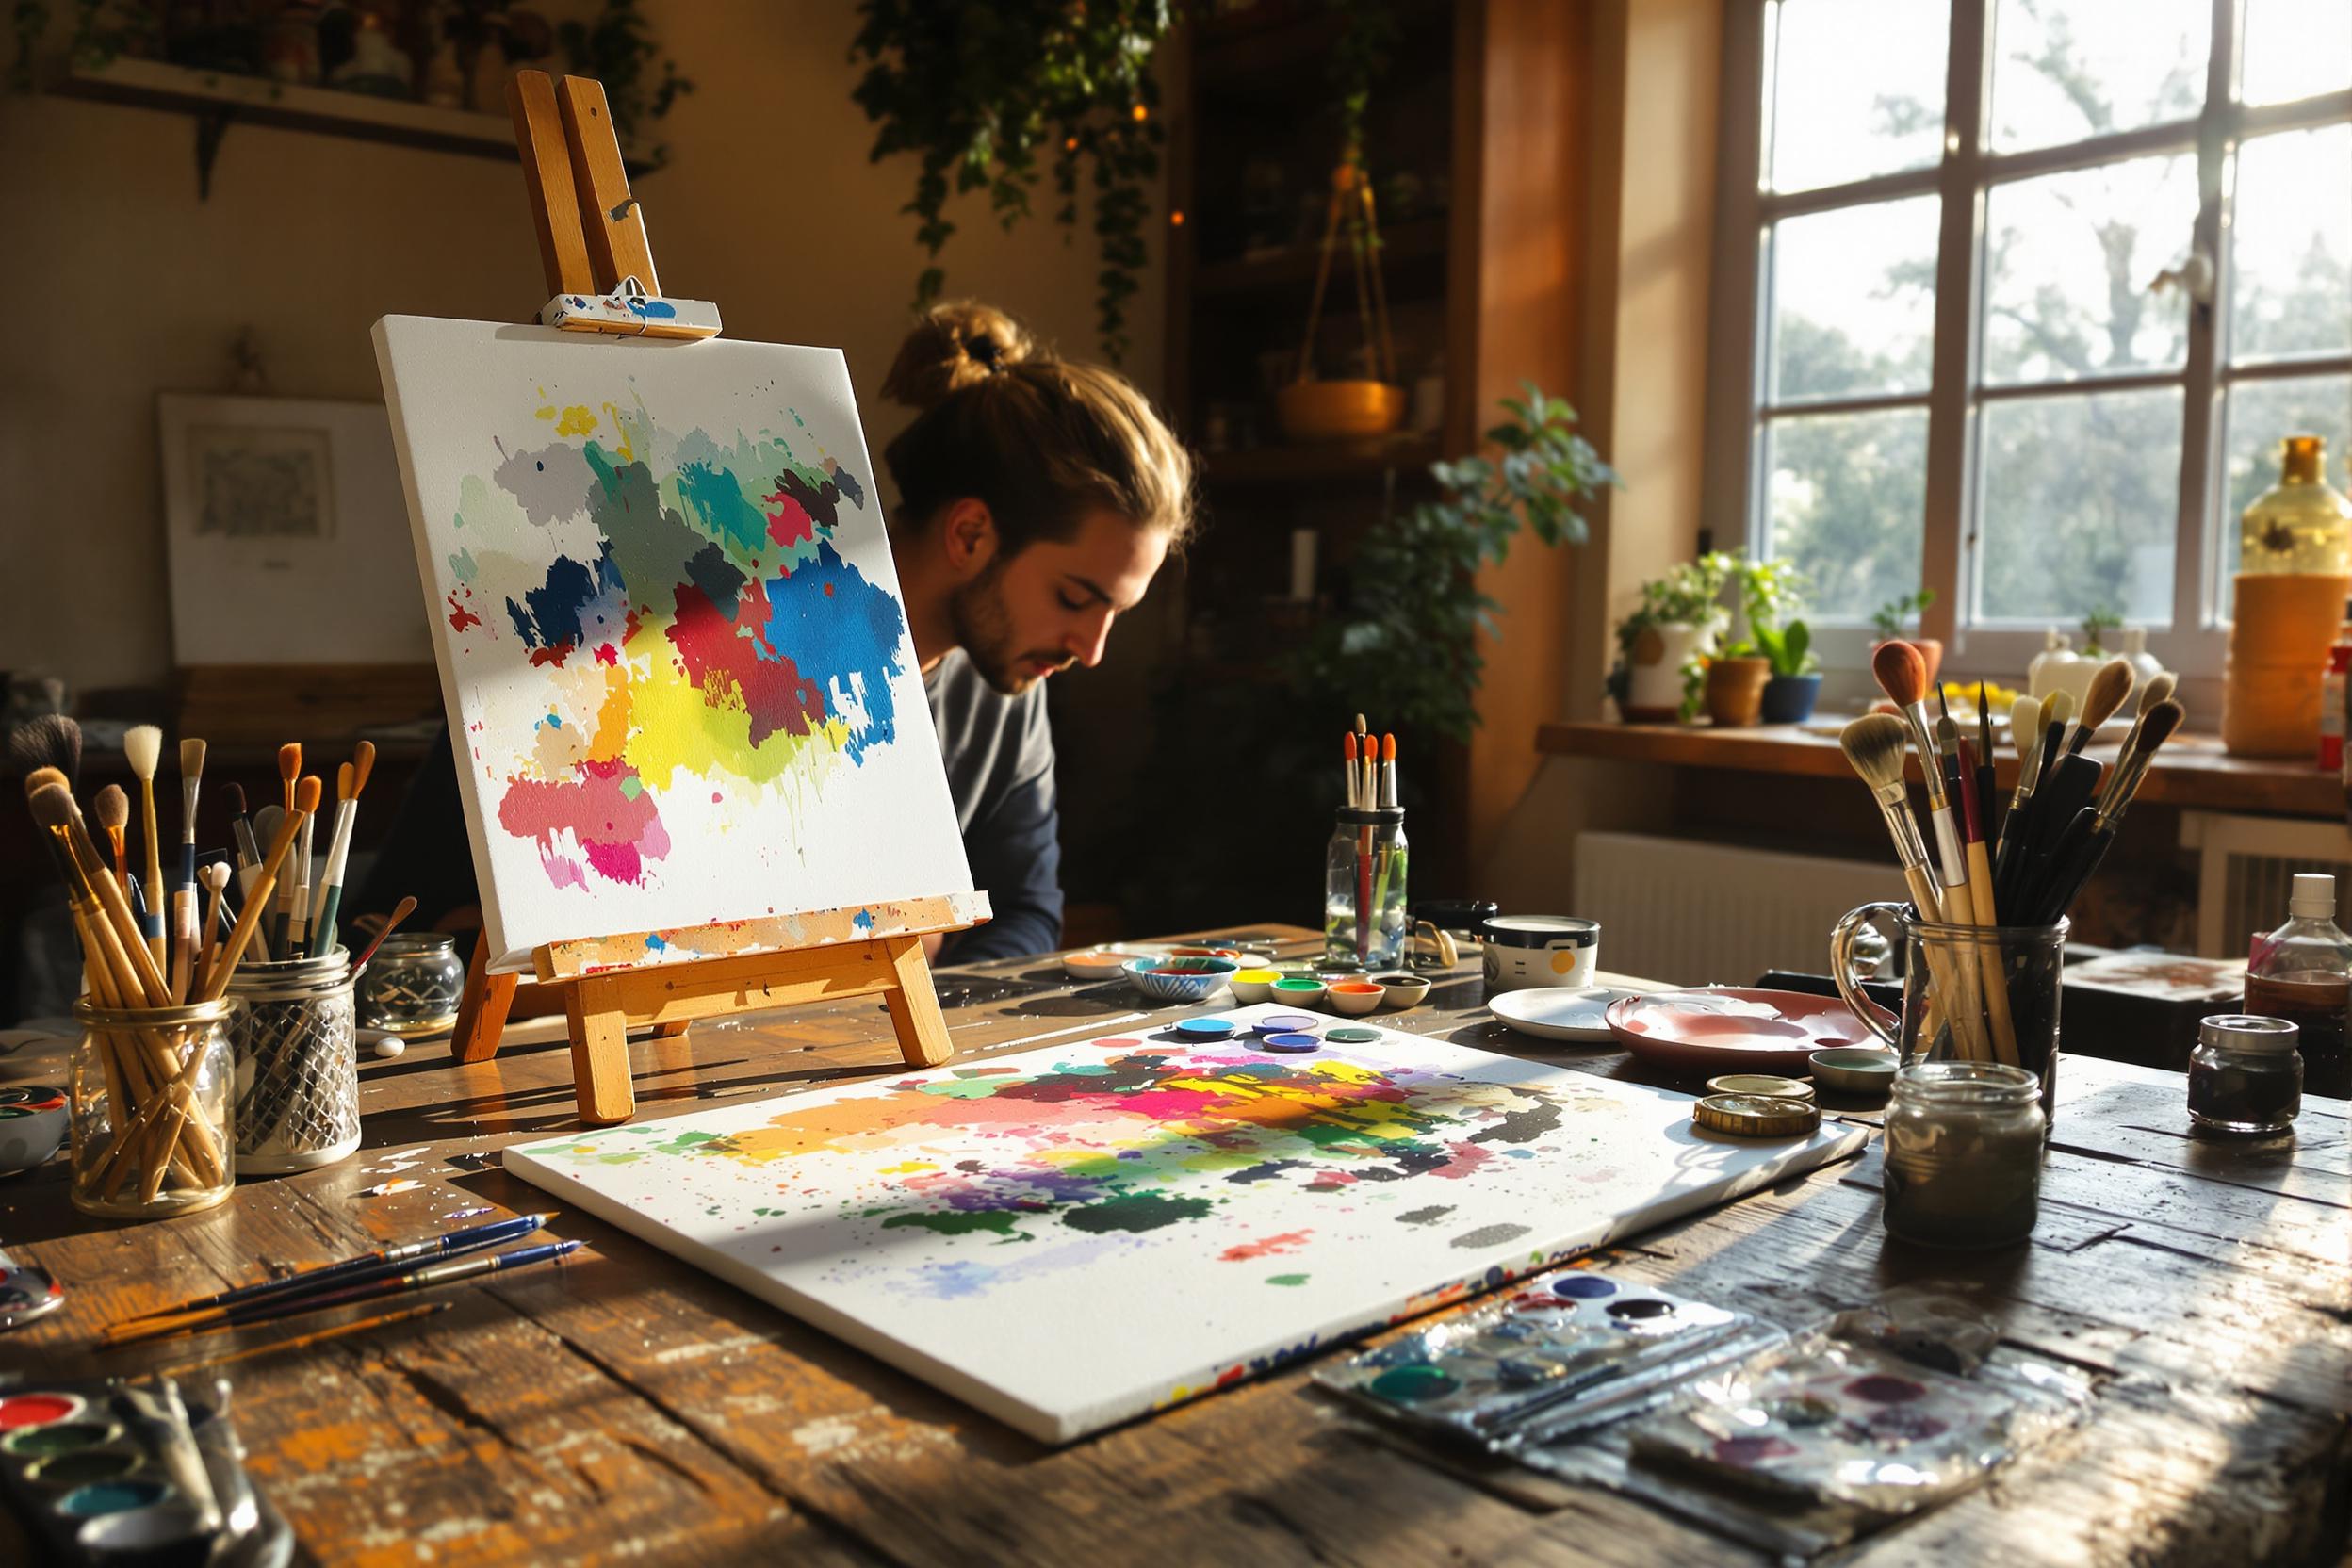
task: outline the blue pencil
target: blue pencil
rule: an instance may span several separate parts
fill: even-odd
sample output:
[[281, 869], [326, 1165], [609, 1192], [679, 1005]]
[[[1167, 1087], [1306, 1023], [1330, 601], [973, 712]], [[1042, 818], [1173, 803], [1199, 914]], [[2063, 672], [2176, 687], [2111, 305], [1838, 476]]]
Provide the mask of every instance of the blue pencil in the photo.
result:
[[378, 1250], [292, 1275], [231, 1289], [122, 1320], [106, 1331], [110, 1338], [154, 1325], [155, 1320], [213, 1311], [256, 1300], [336, 1289], [405, 1272], [431, 1259], [463, 1254], [502, 1245], [533, 1233], [557, 1217], [551, 1213], [524, 1215], [459, 1229], [417, 1241]]

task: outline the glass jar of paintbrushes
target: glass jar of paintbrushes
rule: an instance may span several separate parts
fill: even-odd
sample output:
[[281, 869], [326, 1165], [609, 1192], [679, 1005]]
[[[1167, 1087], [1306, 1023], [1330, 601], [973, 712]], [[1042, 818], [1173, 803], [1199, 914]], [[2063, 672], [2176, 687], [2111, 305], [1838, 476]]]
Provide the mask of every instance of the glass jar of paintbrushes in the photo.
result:
[[1408, 914], [1408, 843], [1401, 807], [1343, 808], [1338, 811], [1327, 850], [1325, 905], [1326, 963], [1367, 972], [1396, 968], [1402, 963], [1412, 923]]
[[229, 982], [227, 994], [244, 1004], [229, 1027], [236, 1070], [235, 1120], [239, 1166], [247, 1174], [275, 1174], [317, 1168], [346, 1157], [358, 1148], [360, 1136], [353, 984], [348, 950], [338, 945], [329, 954], [242, 965]]
[[235, 1185], [236, 1151], [231, 1126], [231, 1087], [234, 1072], [227, 1023], [238, 1004], [226, 997], [177, 1006], [124, 1008], [104, 1007], [86, 995], [73, 1009], [84, 1031], [71, 1055], [71, 1201], [82, 1212], [106, 1217], [146, 1218], [196, 1211], [222, 1202]]

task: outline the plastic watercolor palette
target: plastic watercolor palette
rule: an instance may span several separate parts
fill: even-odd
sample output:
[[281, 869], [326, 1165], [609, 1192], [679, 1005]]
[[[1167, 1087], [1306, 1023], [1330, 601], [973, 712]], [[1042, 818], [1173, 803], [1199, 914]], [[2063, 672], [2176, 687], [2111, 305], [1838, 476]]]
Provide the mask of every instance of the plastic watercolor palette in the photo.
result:
[[[189, 1422], [217, 1499], [229, 1514], [222, 1532], [231, 1537], [207, 1558], [204, 1535], [191, 1533], [192, 1511], [162, 1459], [162, 1429], [115, 1382], [82, 1382], [54, 1386], [21, 1384], [0, 1387], [0, 1495], [37, 1544], [35, 1561], [96, 1565], [135, 1560], [208, 1561], [216, 1568], [277, 1568], [292, 1560], [294, 1537], [284, 1520], [244, 1478], [234, 1440], [225, 1430], [207, 1431], [219, 1419], [207, 1405], [188, 1404]], [[251, 1499], [240, 1531], [232, 1494]]]
[[1499, 1300], [1441, 1321], [1315, 1374], [1318, 1383], [1364, 1400], [1383, 1414], [1412, 1424], [1448, 1429], [1503, 1446], [1512, 1429], [1539, 1416], [1553, 1435], [1576, 1413], [1583, 1426], [1619, 1418], [1671, 1396], [1692, 1370], [1753, 1353], [1785, 1338], [1780, 1331], [1751, 1316], [1593, 1272], [1572, 1268], [1531, 1279]]
[[1690, 1097], [1376, 1027], [1311, 1018], [1286, 1037], [1259, 1027], [1285, 1008], [1274, 1003], [1218, 1013], [1242, 1026], [1229, 1040], [1118, 1035], [508, 1147], [503, 1161], [517, 1175], [1043, 1440], [1060, 1442], [1204, 1393], [1860, 1150], [1865, 1130], [1834, 1124], [1785, 1141], [1719, 1141], [1692, 1128]]

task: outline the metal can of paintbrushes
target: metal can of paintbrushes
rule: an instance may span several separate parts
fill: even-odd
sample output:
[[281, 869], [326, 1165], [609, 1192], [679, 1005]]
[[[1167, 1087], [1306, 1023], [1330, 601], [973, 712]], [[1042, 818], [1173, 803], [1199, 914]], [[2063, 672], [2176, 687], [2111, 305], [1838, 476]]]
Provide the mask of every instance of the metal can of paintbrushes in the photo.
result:
[[298, 959], [241, 964], [231, 979], [227, 994], [244, 1004], [230, 1026], [235, 1064], [235, 1124], [239, 1172], [271, 1174], [311, 1169], [344, 1159], [357, 1149], [360, 1139], [353, 987], [348, 950], [340, 947], [328, 954]]

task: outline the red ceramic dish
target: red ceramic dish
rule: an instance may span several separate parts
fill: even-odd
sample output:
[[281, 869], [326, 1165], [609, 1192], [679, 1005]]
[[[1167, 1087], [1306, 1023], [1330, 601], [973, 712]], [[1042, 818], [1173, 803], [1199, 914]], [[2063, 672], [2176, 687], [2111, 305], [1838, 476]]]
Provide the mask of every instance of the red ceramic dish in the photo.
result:
[[1729, 1071], [1778, 1073], [1800, 1078], [1808, 1076], [1810, 1052], [1838, 1046], [1872, 1046], [1878, 1043], [1839, 999], [1786, 991], [1731, 988], [1712, 988], [1626, 997], [1611, 1004], [1605, 1015], [1611, 1035], [1640, 1059], [1670, 1071], [1702, 1077]]

